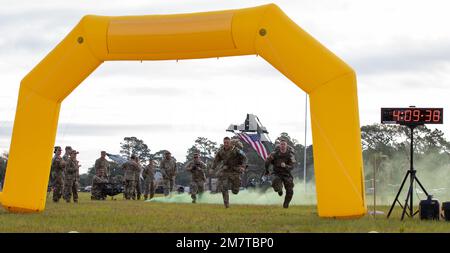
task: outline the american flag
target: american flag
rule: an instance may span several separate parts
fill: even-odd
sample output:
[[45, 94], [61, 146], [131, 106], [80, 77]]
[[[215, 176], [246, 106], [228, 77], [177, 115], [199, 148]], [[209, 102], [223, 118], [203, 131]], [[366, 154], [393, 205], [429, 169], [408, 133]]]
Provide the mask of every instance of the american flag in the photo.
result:
[[260, 135], [258, 134], [252, 134], [240, 133], [236, 133], [239, 138], [249, 144], [257, 153], [264, 161], [269, 156], [265, 147], [262, 143], [260, 139]]

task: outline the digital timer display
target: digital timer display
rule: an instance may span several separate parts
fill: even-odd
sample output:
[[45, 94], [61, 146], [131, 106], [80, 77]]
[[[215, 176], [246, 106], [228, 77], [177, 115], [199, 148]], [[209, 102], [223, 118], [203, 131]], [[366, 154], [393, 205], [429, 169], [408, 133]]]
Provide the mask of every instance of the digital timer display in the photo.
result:
[[443, 124], [443, 108], [422, 108], [410, 107], [408, 108], [381, 108], [381, 123], [386, 124], [416, 125], [431, 124]]

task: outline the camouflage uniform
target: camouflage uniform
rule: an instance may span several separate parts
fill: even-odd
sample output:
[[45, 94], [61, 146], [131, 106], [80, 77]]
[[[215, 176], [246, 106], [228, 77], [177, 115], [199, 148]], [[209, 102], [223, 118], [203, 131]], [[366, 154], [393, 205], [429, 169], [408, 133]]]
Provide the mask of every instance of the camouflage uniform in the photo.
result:
[[61, 157], [55, 155], [55, 156], [52, 160], [52, 170], [54, 175], [53, 178], [53, 202], [57, 202], [61, 199], [63, 191], [64, 181], [64, 171], [65, 163]]
[[136, 183], [136, 177], [135, 175], [138, 170], [139, 172], [139, 167], [138, 163], [133, 160], [128, 161], [122, 165], [122, 169], [124, 172], [124, 178], [125, 186], [124, 193], [125, 199], [131, 199], [129, 198], [135, 199]]
[[222, 192], [225, 207], [228, 208], [229, 206], [229, 192], [230, 188], [233, 194], [238, 194], [241, 184], [241, 180], [240, 176], [242, 172], [241, 173], [241, 169], [245, 164], [247, 159], [245, 155], [242, 150], [233, 145], [229, 149], [224, 149], [223, 145], [217, 153], [213, 162], [212, 169], [214, 170], [217, 166], [219, 162], [223, 162], [222, 166], [218, 174], [218, 181], [217, 190]]
[[96, 174], [93, 178], [93, 181], [91, 191], [91, 199], [96, 200], [106, 199], [104, 198], [106, 197], [102, 194], [102, 190], [105, 183], [108, 183], [109, 165], [108, 161], [104, 158], [100, 158], [98, 159], [97, 159], [94, 166]]
[[190, 186], [190, 190], [192, 201], [194, 204], [196, 201], [196, 196], [198, 193], [200, 197], [203, 192], [204, 192], [204, 186], [206, 179], [205, 172], [206, 168], [206, 164], [199, 160], [200, 161], [191, 160], [186, 166], [186, 170], [187, 170], [192, 174], [192, 178]]
[[152, 161], [150, 161], [150, 163], [146, 166], [144, 168], [142, 173], [144, 180], [144, 199], [146, 200], [148, 199], [148, 195], [150, 194], [150, 198], [151, 200], [154, 196], [155, 192], [155, 183], [154, 176], [155, 172]]
[[[266, 174], [271, 163], [273, 166], [273, 175], [272, 186], [274, 190], [281, 196], [282, 194], [283, 184], [286, 190], [285, 201], [284, 199], [283, 207], [288, 208], [290, 202], [293, 196], [293, 187], [294, 189], [293, 176], [291, 175], [291, 171], [296, 162], [295, 158], [294, 151], [291, 147], [288, 147], [286, 152], [282, 153], [278, 146], [267, 158], [265, 162]], [[283, 163], [285, 163], [285, 167], [280, 166]]]
[[75, 159], [69, 158], [66, 164], [66, 166], [64, 172], [64, 199], [69, 203], [73, 193], [73, 198], [74, 202], [78, 202], [78, 184], [77, 177], [79, 170], [79, 162]]
[[171, 157], [170, 159], [163, 158], [161, 161], [160, 166], [161, 172], [163, 176], [164, 188], [164, 195], [167, 196], [173, 190], [175, 182], [176, 172], [176, 161], [175, 159]]
[[65, 163], [67, 164], [68, 160], [69, 162], [70, 157], [68, 153], [65, 153], [62, 158]]
[[139, 170], [135, 171], [135, 183], [136, 181], [135, 188], [135, 195], [138, 201], [139, 199], [140, 201], [141, 194], [141, 190], [140, 177], [142, 168], [138, 162], [138, 169]]

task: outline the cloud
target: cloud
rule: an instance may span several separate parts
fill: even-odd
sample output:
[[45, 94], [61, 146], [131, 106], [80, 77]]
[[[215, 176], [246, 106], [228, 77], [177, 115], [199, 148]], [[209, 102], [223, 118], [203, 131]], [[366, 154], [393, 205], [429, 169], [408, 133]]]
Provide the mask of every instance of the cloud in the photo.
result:
[[422, 73], [427, 72], [434, 72], [435, 69], [439, 70], [440, 64], [450, 63], [450, 40], [444, 41], [421, 41], [421, 43], [400, 41], [395, 44], [387, 44], [374, 50], [367, 49], [368, 52], [364, 54], [352, 55], [348, 60], [351, 65], [356, 69], [359, 74], [366, 75], [375, 75], [406, 72], [415, 72], [417, 75], [417, 71]]
[[[209, 132], [216, 129], [215, 128], [202, 124], [187, 124], [179, 123], [157, 124], [103, 124], [64, 123], [58, 124], [58, 135], [65, 135], [74, 137], [105, 136], [111, 136], [120, 133], [125, 133], [131, 135], [139, 133], [148, 132], [156, 133], [160, 132], [165, 133], [173, 131], [182, 132], [188, 132], [193, 130]], [[13, 123], [10, 121], [0, 121], [0, 137], [11, 137]]]
[[181, 88], [171, 87], [159, 87], [143, 86], [139, 86], [135, 85], [132, 87], [115, 87], [108, 90], [109, 93], [125, 95], [136, 96], [147, 96], [152, 97], [152, 96], [160, 98], [160, 97], [164, 97], [183, 96], [186, 94], [186, 90]]

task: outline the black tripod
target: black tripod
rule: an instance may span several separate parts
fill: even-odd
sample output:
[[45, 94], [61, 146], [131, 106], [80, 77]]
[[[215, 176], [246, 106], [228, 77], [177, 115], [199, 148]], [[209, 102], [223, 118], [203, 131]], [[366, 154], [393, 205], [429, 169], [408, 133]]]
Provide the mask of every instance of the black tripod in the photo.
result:
[[[416, 181], [425, 194], [428, 196], [427, 192], [422, 185], [416, 175], [416, 171], [413, 166], [413, 152], [414, 154], [413, 145], [413, 134], [414, 128], [419, 125], [408, 125], [411, 131], [410, 138], [410, 167], [402, 182], [402, 183], [393, 203], [392, 204], [387, 217], [388, 219], [389, 217], [396, 203], [397, 203], [401, 206], [403, 210], [401, 218], [403, 221], [405, 214], [411, 218], [418, 213], [418, 211], [414, 212], [413, 209], [413, 187], [414, 181]], [[410, 184], [407, 196], [404, 205], [402, 205], [398, 198], [408, 177], [410, 175]], [[408, 208], [409, 214], [407, 211]]]

